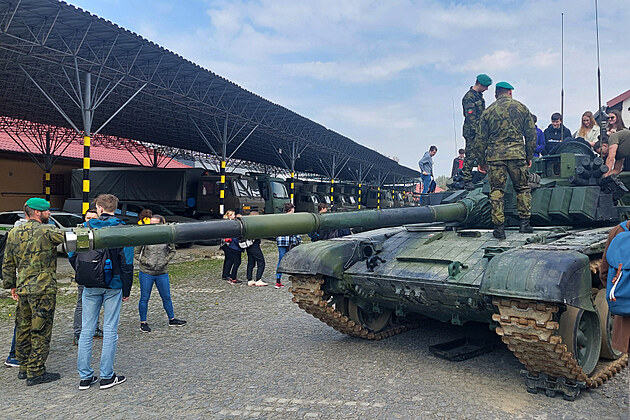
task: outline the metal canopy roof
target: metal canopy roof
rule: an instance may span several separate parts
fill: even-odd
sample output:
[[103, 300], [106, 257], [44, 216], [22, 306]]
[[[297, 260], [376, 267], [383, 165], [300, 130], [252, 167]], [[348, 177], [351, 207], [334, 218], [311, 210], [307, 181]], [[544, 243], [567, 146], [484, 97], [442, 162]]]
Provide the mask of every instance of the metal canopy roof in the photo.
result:
[[[94, 106], [92, 132], [106, 124], [100, 133], [201, 152], [221, 151], [220, 139], [229, 139], [227, 157], [282, 167], [288, 167], [288, 152], [301, 153], [294, 166], [297, 171], [316, 173], [341, 179], [366, 181], [372, 177], [389, 183], [420, 176], [418, 172], [398, 164], [394, 161], [290, 110], [266, 100], [156, 44], [111, 22], [61, 1], [53, 0], [0, 0], [0, 114], [43, 123], [69, 127], [73, 124], [79, 130], [84, 129], [80, 101], [86, 97], [84, 75], [90, 72], [92, 89], [89, 96]], [[50, 100], [67, 115], [66, 119]]]

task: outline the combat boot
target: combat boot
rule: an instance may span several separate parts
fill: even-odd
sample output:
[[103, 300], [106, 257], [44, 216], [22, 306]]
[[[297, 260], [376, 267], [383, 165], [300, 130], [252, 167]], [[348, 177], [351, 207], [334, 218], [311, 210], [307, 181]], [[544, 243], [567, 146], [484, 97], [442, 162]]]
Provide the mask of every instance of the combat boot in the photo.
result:
[[496, 225], [494, 226], [493, 237], [500, 240], [504, 240], [507, 238], [506, 237], [503, 224], [499, 225]]
[[520, 219], [520, 222], [519, 233], [533, 233], [533, 229], [531, 225], [530, 224], [530, 219]]
[[46, 372], [41, 375], [33, 378], [27, 378], [26, 386], [30, 386], [37, 385], [42, 383], [46, 383], [53, 382], [60, 379], [61, 375], [57, 373]]

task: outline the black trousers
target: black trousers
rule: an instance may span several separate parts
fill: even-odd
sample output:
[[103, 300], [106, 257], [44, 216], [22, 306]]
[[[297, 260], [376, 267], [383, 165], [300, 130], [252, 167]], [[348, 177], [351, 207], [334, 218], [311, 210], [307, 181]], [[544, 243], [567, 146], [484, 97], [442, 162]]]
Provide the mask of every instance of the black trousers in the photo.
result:
[[249, 281], [253, 279], [253, 270], [255, 266], [257, 267], [256, 276], [256, 281], [261, 279], [263, 275], [265, 268], [265, 260], [259, 243], [255, 243], [246, 249], [248, 257], [247, 270], [247, 280]]
[[237, 279], [237, 275], [238, 269], [241, 263], [241, 252], [228, 247], [224, 248], [225, 258], [223, 266], [222, 278]]

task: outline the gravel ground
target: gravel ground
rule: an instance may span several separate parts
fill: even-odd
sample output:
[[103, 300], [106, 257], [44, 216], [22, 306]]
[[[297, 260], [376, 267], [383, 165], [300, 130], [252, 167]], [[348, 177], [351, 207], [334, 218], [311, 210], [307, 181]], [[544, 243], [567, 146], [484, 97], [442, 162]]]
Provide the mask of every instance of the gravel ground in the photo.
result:
[[[49, 371], [62, 373], [61, 381], [27, 388], [19, 379], [15, 368], [0, 369], [0, 418], [82, 418], [86, 416], [118, 419], [137, 418], [265, 418], [282, 419], [305, 418], [356, 418], [557, 419], [628, 419], [629, 374], [627, 370], [596, 390], [587, 390], [574, 402], [527, 393], [519, 373], [522, 365], [502, 344], [492, 352], [467, 361], [455, 363], [434, 357], [427, 347], [464, 335], [486, 334], [487, 328], [476, 326], [460, 328], [436, 322], [428, 322], [420, 328], [382, 341], [372, 342], [342, 335], [304, 312], [292, 303], [289, 291], [228, 284], [220, 280], [220, 261], [200, 260], [197, 266], [211, 267], [205, 273], [184, 264], [173, 266], [172, 292], [176, 315], [188, 321], [185, 327], [169, 327], [156, 290], [149, 303], [149, 322], [154, 331], [148, 334], [140, 332], [137, 308], [139, 289], [135, 284], [130, 302], [123, 303], [115, 373], [127, 376], [127, 382], [102, 392], [96, 386], [86, 392], [77, 390], [76, 348], [72, 343], [72, 302], [76, 288], [67, 282], [59, 296], [63, 297], [56, 314], [51, 350], [47, 365]], [[179, 252], [179, 262], [210, 255], [216, 247], [196, 247]], [[9, 319], [0, 320], [0, 349], [9, 349], [13, 325]], [[263, 246], [268, 264], [265, 280], [272, 282], [277, 255], [272, 244]], [[95, 340], [94, 360], [98, 361], [101, 341]]]

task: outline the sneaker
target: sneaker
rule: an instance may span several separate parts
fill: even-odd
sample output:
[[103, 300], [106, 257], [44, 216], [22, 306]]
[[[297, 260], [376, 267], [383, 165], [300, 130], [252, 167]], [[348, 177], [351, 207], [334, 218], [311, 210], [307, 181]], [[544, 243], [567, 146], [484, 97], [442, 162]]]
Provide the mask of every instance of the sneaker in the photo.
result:
[[255, 282], [255, 286], [261, 287], [268, 286], [268, 283], [265, 282], [261, 280], [259, 280]]
[[276, 282], [275, 287], [277, 289], [283, 288], [285, 286], [280, 282]]
[[6, 360], [3, 364], [7, 367], [19, 367], [19, 362], [17, 359], [9, 357], [8, 356]]
[[146, 332], [147, 333], [151, 332], [151, 328], [149, 327], [148, 323], [144, 322], [141, 322], [140, 329], [142, 332]]
[[26, 385], [29, 386], [37, 385], [43, 383], [49, 383], [60, 379], [61, 377], [62, 376], [58, 373], [54, 373], [46, 372], [41, 375], [37, 376], [33, 378], [27, 378]]
[[187, 322], [187, 321], [174, 318], [169, 320], [169, 326], [182, 326], [186, 324]]
[[231, 284], [240, 284], [243, 282], [237, 279], [230, 279], [229, 282]]
[[92, 385], [98, 381], [98, 379], [96, 376], [92, 376], [92, 377], [87, 379], [81, 380], [79, 385], [78, 388], [80, 390], [85, 390], [89, 389]]
[[126, 380], [125, 376], [117, 376], [115, 373], [111, 378], [107, 379], [101, 379], [100, 382], [100, 389], [107, 389], [113, 387], [126, 381]]
[[23, 380], [23, 379], [27, 379], [27, 374], [24, 370], [24, 372], [20, 371], [18, 374], [18, 379]]
[[103, 332], [100, 328], [96, 328], [93, 338], [100, 339], [104, 338], [103, 337]]
[[254, 286], [256, 285], [256, 281], [252, 280], [248, 280], [247, 285], [250, 286]]

